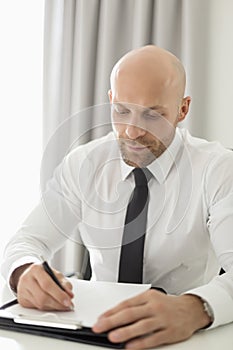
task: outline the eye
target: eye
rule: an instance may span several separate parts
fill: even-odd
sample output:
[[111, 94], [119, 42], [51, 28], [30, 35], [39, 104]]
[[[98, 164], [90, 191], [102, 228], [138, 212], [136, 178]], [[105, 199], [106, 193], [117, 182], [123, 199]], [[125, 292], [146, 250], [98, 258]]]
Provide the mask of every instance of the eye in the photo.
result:
[[116, 113], [118, 113], [120, 115], [126, 115], [130, 113], [130, 111], [126, 108], [122, 106], [118, 105], [113, 105], [113, 107]]
[[151, 112], [147, 112], [144, 114], [144, 118], [149, 119], [156, 121], [157, 121], [161, 120], [164, 116], [164, 115], [159, 113], [150, 111]]

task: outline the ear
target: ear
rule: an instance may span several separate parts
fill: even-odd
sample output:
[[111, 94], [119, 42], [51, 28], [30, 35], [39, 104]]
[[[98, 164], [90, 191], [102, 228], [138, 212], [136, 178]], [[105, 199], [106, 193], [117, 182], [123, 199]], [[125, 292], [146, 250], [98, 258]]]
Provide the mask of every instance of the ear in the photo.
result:
[[109, 88], [108, 95], [110, 103], [112, 103], [112, 90], [110, 89]]
[[192, 97], [188, 96], [182, 99], [182, 103], [180, 109], [178, 118], [178, 122], [180, 122], [184, 120], [189, 110], [189, 107], [191, 102], [191, 98]]

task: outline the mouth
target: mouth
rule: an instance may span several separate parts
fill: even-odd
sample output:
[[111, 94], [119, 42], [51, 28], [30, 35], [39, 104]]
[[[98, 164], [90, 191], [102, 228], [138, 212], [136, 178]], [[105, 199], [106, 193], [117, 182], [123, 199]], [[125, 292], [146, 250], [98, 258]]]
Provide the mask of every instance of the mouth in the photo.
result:
[[125, 143], [125, 145], [129, 150], [137, 152], [141, 152], [146, 149], [149, 147], [144, 145], [140, 145], [137, 143], [138, 144]]

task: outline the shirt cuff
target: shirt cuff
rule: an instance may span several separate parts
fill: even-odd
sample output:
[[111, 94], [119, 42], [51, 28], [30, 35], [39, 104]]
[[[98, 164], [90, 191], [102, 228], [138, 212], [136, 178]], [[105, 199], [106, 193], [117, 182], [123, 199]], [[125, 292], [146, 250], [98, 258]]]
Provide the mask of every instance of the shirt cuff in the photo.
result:
[[208, 302], [213, 311], [214, 316], [214, 320], [212, 324], [206, 329], [211, 329], [219, 326], [225, 324], [229, 323], [233, 321], [233, 301], [231, 297], [227, 292], [227, 291], [218, 285], [205, 285], [185, 292], [184, 294], [191, 294], [196, 295]]

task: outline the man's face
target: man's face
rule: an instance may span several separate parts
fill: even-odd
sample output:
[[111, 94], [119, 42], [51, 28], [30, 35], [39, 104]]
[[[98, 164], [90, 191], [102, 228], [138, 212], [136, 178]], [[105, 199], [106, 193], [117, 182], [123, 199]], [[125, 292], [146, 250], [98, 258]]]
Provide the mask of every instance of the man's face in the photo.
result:
[[122, 157], [128, 165], [136, 167], [145, 167], [155, 160], [157, 158], [164, 152], [171, 142], [173, 138], [177, 121], [178, 108], [173, 118], [169, 118], [168, 112], [166, 108], [158, 105], [149, 107], [144, 107], [132, 104], [116, 102], [112, 104], [112, 117], [113, 129], [117, 137]]
[[[116, 97], [110, 96], [110, 100], [112, 103], [112, 114], [111, 112], [113, 129], [118, 140], [121, 153], [123, 160], [129, 165], [135, 167], [146, 167], [163, 153], [170, 144], [174, 136], [176, 126], [179, 120], [179, 105], [177, 99], [171, 98], [169, 100], [169, 93], [166, 100], [166, 96], [161, 96], [140, 105], [126, 102], [120, 102]], [[125, 99], [120, 100], [124, 101]]]

